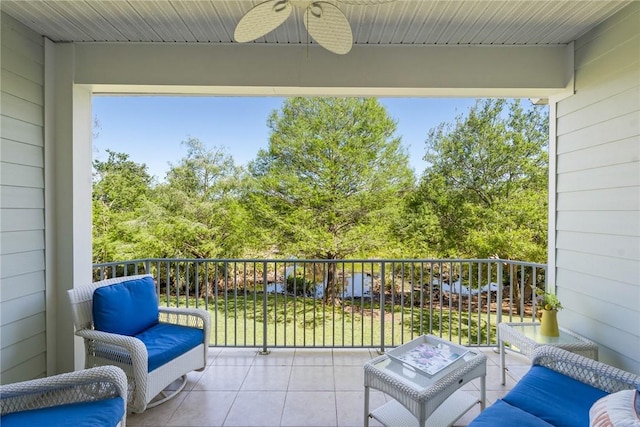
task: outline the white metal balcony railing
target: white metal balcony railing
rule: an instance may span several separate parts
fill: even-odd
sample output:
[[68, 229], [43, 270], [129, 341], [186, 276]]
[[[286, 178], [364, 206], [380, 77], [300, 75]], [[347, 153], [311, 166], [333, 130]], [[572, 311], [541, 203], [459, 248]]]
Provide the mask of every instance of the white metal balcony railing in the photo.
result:
[[495, 259], [398, 260], [324, 260], [192, 259], [142, 259], [93, 265], [94, 279], [148, 273], [154, 276], [161, 305], [205, 308], [211, 312], [212, 324], [210, 345], [228, 347], [261, 347], [263, 352], [275, 347], [351, 347], [384, 349], [397, 346], [423, 334], [430, 333], [468, 346], [488, 346], [496, 343], [496, 325], [506, 317], [510, 321], [534, 321], [536, 308], [535, 289], [546, 287], [546, 265], [526, 262]]

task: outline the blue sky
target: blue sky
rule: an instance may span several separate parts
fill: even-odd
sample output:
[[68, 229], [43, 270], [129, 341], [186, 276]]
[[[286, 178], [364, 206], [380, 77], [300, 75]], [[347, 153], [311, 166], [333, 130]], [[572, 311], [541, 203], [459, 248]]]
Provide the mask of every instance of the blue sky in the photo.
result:
[[[95, 96], [93, 100], [93, 113], [99, 123], [98, 135], [94, 142], [94, 158], [105, 160], [107, 149], [128, 154], [134, 162], [147, 164], [149, 173], [162, 181], [171, 163], [176, 164], [187, 154], [181, 142], [191, 137], [199, 139], [209, 147], [224, 147], [226, 153], [232, 156], [237, 164], [245, 164], [254, 158], [259, 148], [268, 147], [269, 130], [266, 123], [269, 115], [272, 111], [280, 108], [284, 99], [273, 97], [221, 97], [145, 96]], [[424, 170], [424, 142], [430, 129], [443, 122], [452, 122], [457, 115], [465, 114], [476, 100], [465, 98], [381, 98], [380, 102], [385, 106], [390, 116], [397, 121], [397, 133], [410, 156], [410, 163], [418, 175]]]

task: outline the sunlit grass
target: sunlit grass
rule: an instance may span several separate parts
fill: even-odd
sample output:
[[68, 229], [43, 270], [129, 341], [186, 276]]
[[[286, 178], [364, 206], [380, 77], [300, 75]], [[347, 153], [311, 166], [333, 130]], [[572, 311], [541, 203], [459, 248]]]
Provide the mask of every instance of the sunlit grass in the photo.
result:
[[[392, 347], [405, 343], [423, 334], [433, 334], [461, 344], [482, 345], [495, 344], [495, 314], [488, 318], [486, 314], [460, 312], [449, 309], [425, 309], [386, 304], [382, 321], [380, 303], [367, 298], [343, 300], [341, 305], [327, 305], [321, 299], [307, 298], [270, 294], [265, 295], [261, 292], [228, 293], [226, 299], [222, 296], [206, 298], [169, 297], [168, 306], [206, 308], [211, 313], [212, 325], [210, 344], [216, 346], [262, 347], [369, 347], [373, 348]], [[161, 295], [160, 305], [167, 305], [167, 295]]]

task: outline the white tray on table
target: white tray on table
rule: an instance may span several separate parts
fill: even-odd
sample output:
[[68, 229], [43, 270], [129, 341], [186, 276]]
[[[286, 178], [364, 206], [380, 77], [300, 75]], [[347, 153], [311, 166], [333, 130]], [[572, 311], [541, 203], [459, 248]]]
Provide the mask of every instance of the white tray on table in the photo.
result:
[[432, 336], [425, 335], [415, 340], [388, 351], [386, 354], [394, 361], [414, 369], [417, 372], [429, 376], [433, 376], [464, 356], [468, 352], [467, 348], [437, 338]]

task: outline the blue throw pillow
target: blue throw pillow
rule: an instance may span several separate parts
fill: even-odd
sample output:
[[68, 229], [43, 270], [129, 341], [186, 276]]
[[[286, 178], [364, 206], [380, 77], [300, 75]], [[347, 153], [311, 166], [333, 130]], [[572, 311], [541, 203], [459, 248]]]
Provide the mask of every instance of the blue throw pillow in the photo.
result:
[[158, 323], [159, 310], [154, 281], [151, 277], [143, 277], [96, 289], [93, 296], [93, 317], [95, 329], [102, 331], [123, 335], [133, 336]]

